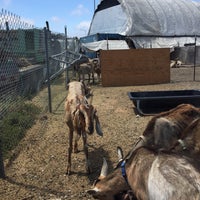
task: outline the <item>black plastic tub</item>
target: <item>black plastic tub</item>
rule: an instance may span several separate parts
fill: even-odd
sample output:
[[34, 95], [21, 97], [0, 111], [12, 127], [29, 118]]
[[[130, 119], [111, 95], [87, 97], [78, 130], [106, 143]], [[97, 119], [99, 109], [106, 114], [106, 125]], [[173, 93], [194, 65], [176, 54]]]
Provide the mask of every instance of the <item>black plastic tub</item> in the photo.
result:
[[129, 95], [130, 100], [132, 100], [138, 112], [142, 115], [151, 115], [165, 111], [169, 110], [173, 108], [174, 108], [180, 104], [191, 104], [197, 107], [200, 107], [200, 90], [173, 90], [169, 91], [154, 91], [134, 92], [128, 92], [128, 97]]

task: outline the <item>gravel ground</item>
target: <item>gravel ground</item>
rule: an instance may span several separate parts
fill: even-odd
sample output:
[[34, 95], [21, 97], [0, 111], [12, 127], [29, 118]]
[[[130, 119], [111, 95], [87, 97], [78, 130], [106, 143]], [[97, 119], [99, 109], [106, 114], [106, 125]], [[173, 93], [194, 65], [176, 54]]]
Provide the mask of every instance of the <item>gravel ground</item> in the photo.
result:
[[[110, 87], [92, 86], [94, 92], [93, 105], [96, 106], [104, 135], [102, 138], [95, 133], [88, 137], [89, 153], [89, 157], [91, 161], [92, 174], [87, 175], [85, 171], [85, 158], [83, 152], [82, 142], [80, 139], [79, 154], [72, 154], [72, 167], [73, 173], [69, 177], [65, 175], [66, 170], [68, 141], [68, 129], [63, 120], [64, 112], [63, 107], [63, 102], [57, 107], [56, 111], [37, 121], [37, 123], [28, 131], [26, 136], [20, 144], [18, 148], [18, 153], [15, 159], [10, 162], [5, 160], [6, 180], [0, 180], [0, 199], [5, 200], [27, 200], [31, 199], [38, 200], [61, 199], [77, 200], [79, 199], [86, 200], [93, 199], [86, 192], [91, 186], [94, 180], [98, 177], [102, 163], [102, 158], [105, 156], [109, 164], [109, 170], [112, 171], [117, 162], [117, 155], [116, 150], [117, 146], [121, 146], [125, 154], [128, 152], [139, 135], [140, 136], [151, 116], [139, 116], [134, 113], [134, 106], [127, 93], [131, 91], [165, 90], [200, 89], [200, 82], [178, 82], [172, 81], [172, 83], [164, 84], [141, 86], [117, 87]], [[178, 69], [174, 69], [173, 80], [178, 76], [179, 80], [184, 80], [187, 75], [183, 72], [176, 74]]]

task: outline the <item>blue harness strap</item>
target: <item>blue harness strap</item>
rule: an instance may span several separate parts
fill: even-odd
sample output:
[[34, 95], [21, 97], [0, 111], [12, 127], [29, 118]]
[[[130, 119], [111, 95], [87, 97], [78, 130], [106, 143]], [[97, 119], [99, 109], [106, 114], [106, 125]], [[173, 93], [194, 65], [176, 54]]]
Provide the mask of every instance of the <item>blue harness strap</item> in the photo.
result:
[[121, 164], [121, 169], [122, 175], [127, 183], [129, 185], [126, 173], [125, 166], [126, 162], [124, 159], [123, 162]]

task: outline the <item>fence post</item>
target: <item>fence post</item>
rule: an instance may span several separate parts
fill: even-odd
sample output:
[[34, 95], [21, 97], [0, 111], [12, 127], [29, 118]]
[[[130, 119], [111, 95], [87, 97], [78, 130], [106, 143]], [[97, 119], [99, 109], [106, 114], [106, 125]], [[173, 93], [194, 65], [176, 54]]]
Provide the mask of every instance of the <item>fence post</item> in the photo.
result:
[[[67, 26], [65, 26], [65, 39], [66, 37], [65, 44], [66, 42], [65, 46], [65, 50], [66, 54], [65, 57], [65, 61], [66, 61], [68, 48], [68, 44], [67, 31]], [[67, 61], [66, 63], [66, 71], [65, 69], [66, 79], [65, 86], [67, 89], [67, 85], [69, 81], [68, 79], [69, 75], [68, 70]]]
[[195, 80], [196, 74], [195, 76], [196, 72], [196, 42], [197, 38], [195, 34], [194, 50], [194, 68], [193, 77], [193, 81], [195, 81]]
[[[44, 30], [45, 38], [45, 50], [46, 60], [47, 74], [47, 78], [48, 92], [48, 96], [49, 110], [50, 114], [52, 112], [52, 108], [51, 95], [50, 79], [49, 65], [49, 61], [48, 48], [48, 36], [49, 28], [48, 30], [45, 26]], [[47, 26], [48, 28], [48, 25]]]
[[3, 159], [2, 149], [1, 140], [0, 141], [0, 178], [5, 178], [5, 173]]

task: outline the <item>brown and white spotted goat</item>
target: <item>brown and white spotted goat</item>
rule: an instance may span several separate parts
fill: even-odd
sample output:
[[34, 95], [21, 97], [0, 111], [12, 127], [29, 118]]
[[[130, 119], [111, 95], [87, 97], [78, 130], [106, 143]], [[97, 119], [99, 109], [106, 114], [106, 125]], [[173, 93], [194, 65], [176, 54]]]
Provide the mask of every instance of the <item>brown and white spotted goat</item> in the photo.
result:
[[[101, 130], [100, 123], [97, 115], [97, 111], [94, 107], [93, 105], [89, 104], [88, 100], [86, 97], [86, 90], [85, 85], [81, 82], [75, 81], [69, 83], [68, 95], [65, 104], [65, 121], [69, 128], [69, 140], [68, 157], [67, 174], [69, 175], [71, 171], [71, 155], [73, 150], [75, 154], [76, 153], [78, 152], [78, 141], [82, 135], [84, 151], [86, 159], [86, 169], [89, 174], [91, 171], [88, 158], [87, 136], [87, 134], [92, 134], [94, 131], [94, 120], [96, 123], [96, 132], [100, 135], [102, 136], [103, 134]], [[73, 144], [73, 140], [74, 134], [75, 132], [74, 145]]]

